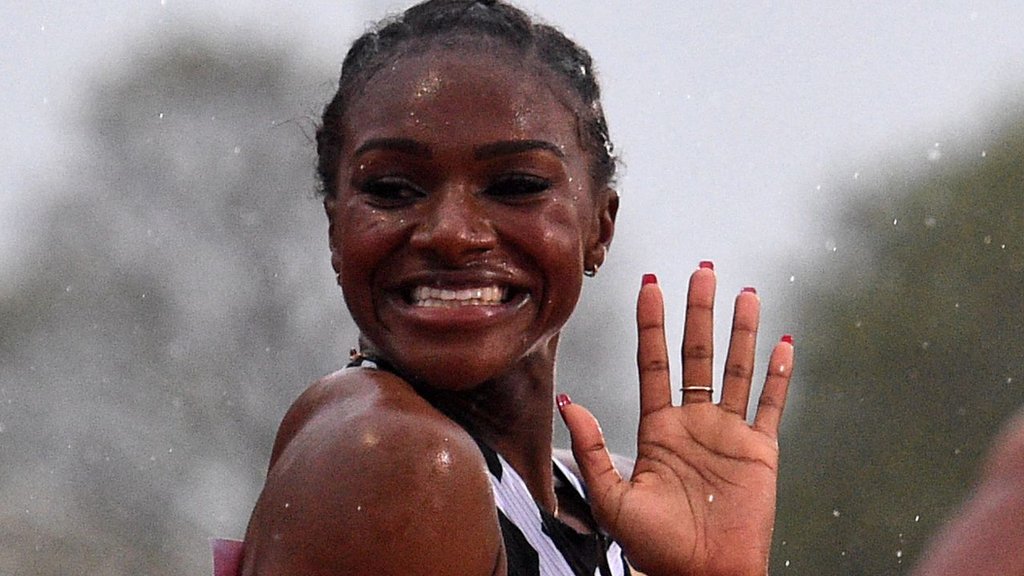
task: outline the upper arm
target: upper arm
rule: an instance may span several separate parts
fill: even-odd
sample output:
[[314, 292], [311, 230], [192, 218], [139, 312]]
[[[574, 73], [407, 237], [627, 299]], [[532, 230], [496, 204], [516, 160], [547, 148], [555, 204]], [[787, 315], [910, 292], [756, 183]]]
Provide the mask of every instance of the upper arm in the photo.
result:
[[354, 574], [363, 573], [491, 575], [502, 562], [501, 536], [485, 463], [473, 440], [459, 427], [427, 405], [403, 383], [389, 374], [373, 375], [373, 385], [364, 388], [359, 374], [348, 378], [358, 391], [321, 403], [279, 440], [264, 489], [255, 509], [246, 538], [245, 574]]

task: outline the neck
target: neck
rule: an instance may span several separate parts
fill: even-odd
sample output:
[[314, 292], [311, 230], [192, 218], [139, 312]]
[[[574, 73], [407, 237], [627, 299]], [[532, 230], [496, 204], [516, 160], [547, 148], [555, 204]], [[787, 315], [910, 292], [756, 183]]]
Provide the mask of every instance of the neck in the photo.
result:
[[432, 404], [458, 423], [472, 435], [501, 454], [523, 479], [535, 500], [548, 510], [554, 512], [556, 505], [552, 474], [553, 409], [554, 385], [554, 365], [557, 340], [556, 335], [542, 349], [532, 352], [523, 358], [506, 374], [463, 392], [439, 391], [435, 389], [421, 389], [420, 393]]

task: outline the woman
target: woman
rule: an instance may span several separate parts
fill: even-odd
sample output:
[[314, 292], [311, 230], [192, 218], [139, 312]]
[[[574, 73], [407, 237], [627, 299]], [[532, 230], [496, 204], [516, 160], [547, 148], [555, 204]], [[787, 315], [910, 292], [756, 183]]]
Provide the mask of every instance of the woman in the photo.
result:
[[317, 142], [333, 267], [361, 337], [352, 365], [315, 383], [295, 402], [281, 424], [265, 485], [247, 530], [242, 574], [629, 574], [631, 566], [648, 574], [765, 574], [774, 514], [778, 426], [792, 364], [791, 338], [775, 347], [754, 425], [746, 422], [759, 303], [753, 288], [738, 295], [721, 403], [712, 404], [712, 305], [715, 287], [713, 265], [704, 262], [691, 278], [683, 348], [684, 406], [672, 406], [660, 289], [653, 275], [645, 276], [637, 304], [641, 417], [636, 464], [625, 480], [612, 464], [597, 423], [586, 410], [559, 394], [556, 403], [572, 437], [574, 464], [553, 460], [554, 367], [560, 331], [577, 303], [584, 277], [600, 268], [613, 236], [618, 197], [611, 186], [615, 168], [590, 57], [555, 29], [533, 23], [521, 12], [501, 2], [430, 0], [358, 39], [344, 61], [339, 91], [325, 112]]

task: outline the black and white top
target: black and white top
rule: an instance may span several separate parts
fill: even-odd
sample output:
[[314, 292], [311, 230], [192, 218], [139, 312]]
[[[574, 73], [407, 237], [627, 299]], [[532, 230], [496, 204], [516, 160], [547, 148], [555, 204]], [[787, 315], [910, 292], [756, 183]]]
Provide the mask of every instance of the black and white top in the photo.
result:
[[[505, 546], [509, 576], [629, 576], [631, 573], [620, 546], [603, 533], [581, 534], [543, 509], [535, 502], [524, 481], [502, 456], [476, 438], [489, 470], [492, 488]], [[587, 494], [580, 480], [560, 462], [553, 460], [553, 472], [556, 483], [571, 486], [571, 493], [585, 503]], [[388, 369], [385, 363], [357, 356], [349, 366]]]
[[[509, 576], [628, 576], [630, 571], [620, 546], [602, 533], [580, 534], [540, 507], [534, 500], [521, 477], [500, 455], [478, 441], [491, 474], [491, 483], [506, 550]], [[557, 460], [553, 460], [553, 470], [557, 480], [569, 484], [576, 496], [585, 501], [585, 491], [575, 475]]]

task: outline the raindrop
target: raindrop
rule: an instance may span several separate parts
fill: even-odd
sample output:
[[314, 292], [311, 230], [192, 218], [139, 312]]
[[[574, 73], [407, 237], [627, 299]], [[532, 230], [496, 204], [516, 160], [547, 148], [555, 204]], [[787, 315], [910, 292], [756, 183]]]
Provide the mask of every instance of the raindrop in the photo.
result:
[[855, 172], [853, 176], [853, 179], [859, 179], [860, 175], [860, 174], [859, 170], [858, 172]]
[[983, 150], [981, 152], [981, 157], [987, 157], [987, 151]]
[[837, 245], [835, 239], [830, 238], [825, 241], [825, 247], [828, 251], [835, 252], [837, 251]]
[[789, 282], [791, 283], [795, 282], [795, 276], [791, 275], [789, 278]]
[[834, 509], [832, 512], [833, 517], [838, 518], [842, 515], [838, 509]]
[[860, 328], [862, 327], [863, 323], [861, 320], [857, 320], [855, 323], [855, 327], [859, 329]]
[[894, 218], [893, 223], [894, 226], [898, 224], [898, 218]]
[[708, 497], [708, 502], [710, 503], [714, 502], [714, 496], [713, 494], [709, 494]]
[[902, 558], [903, 553], [902, 550], [897, 550], [896, 553], [896, 557], [898, 558]]
[[1013, 382], [1013, 378], [1012, 377], [1008, 377], [1006, 381], [1007, 384], [1011, 384]]
[[991, 244], [992, 240], [992, 238], [990, 235], [986, 235], [983, 240], [984, 244], [988, 245]]
[[915, 524], [917, 521], [918, 523], [920, 519], [920, 515], [916, 515], [914, 520]]
[[790, 566], [790, 561], [788, 560], [785, 561], [785, 566], [788, 567]]
[[233, 153], [235, 154], [239, 154], [241, 152], [241, 148], [239, 146], [235, 146], [233, 149]]

